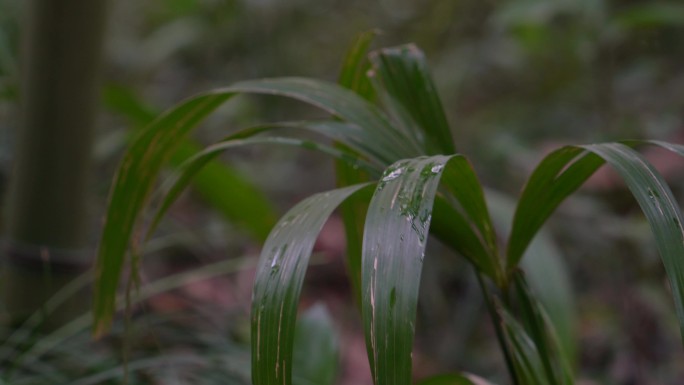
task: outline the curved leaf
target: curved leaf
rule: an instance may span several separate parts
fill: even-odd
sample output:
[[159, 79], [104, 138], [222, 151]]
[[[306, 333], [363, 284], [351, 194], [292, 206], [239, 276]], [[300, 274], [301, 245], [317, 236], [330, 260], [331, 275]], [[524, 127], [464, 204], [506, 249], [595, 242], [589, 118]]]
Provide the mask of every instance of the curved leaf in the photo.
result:
[[371, 53], [370, 58], [373, 65], [373, 78], [378, 80], [376, 90], [383, 98], [386, 106], [405, 130], [407, 134], [414, 137], [417, 142], [423, 142], [423, 147], [427, 154], [452, 154], [456, 152], [451, 133], [437, 90], [430, 74], [424, 54], [418, 47], [413, 44], [383, 49]]
[[252, 380], [255, 385], [276, 384], [292, 384], [293, 345], [297, 306], [306, 268], [316, 239], [326, 220], [337, 206], [348, 197], [368, 185], [364, 184], [352, 186], [314, 195], [304, 200], [291, 209], [278, 223], [269, 236], [262, 251], [257, 269], [252, 300]]
[[94, 328], [96, 335], [104, 332], [109, 326], [113, 317], [115, 296], [126, 251], [136, 222], [150, 193], [154, 182], [163, 164], [186, 134], [206, 116], [229, 98], [230, 94], [202, 95], [192, 99], [163, 115], [137, 136], [129, 148], [119, 168], [110, 194], [107, 213], [98, 252], [96, 271], [96, 292], [94, 298], [93, 310], [95, 319]]
[[423, 157], [396, 162], [386, 170], [376, 189], [367, 213], [363, 245], [362, 280], [362, 311], [369, 359], [375, 384], [411, 384], [411, 357], [418, 292], [426, 242], [430, 224], [433, 203], [444, 168], [458, 168], [463, 158], [459, 155], [445, 156]]
[[421, 155], [420, 146], [390, 124], [381, 111], [376, 107], [349, 90], [333, 83], [317, 80], [295, 77], [246, 81], [237, 83], [230, 87], [213, 91], [220, 94], [227, 92], [258, 93], [284, 96], [299, 100], [318, 107], [328, 112], [338, 119], [354, 124], [368, 131], [368, 134], [376, 139], [375, 145], [394, 155], [388, 159], [398, 159]]
[[[639, 153], [624, 144], [616, 143], [605, 143], [592, 145], [565, 147], [547, 156], [537, 168], [525, 187], [516, 212], [508, 250], [508, 268], [514, 267], [520, 259], [522, 253], [541, 225], [562, 201], [582, 184], [604, 161], [609, 163], [623, 179], [641, 207], [650, 225], [655, 237], [657, 247], [664, 264], [671, 286], [683, 340], [684, 338], [684, 231], [682, 227], [682, 215], [671, 191], [662, 177]], [[676, 145], [668, 145], [669, 150], [678, 151]], [[659, 145], [663, 142], [652, 142]]]
[[136, 223], [144, 208], [162, 166], [188, 133], [215, 109], [237, 93], [273, 94], [293, 98], [316, 106], [358, 127], [362, 127], [390, 160], [419, 154], [417, 147], [389, 124], [378, 109], [348, 90], [330, 83], [300, 78], [281, 78], [242, 82], [191, 98], [170, 110], [153, 122], [138, 135], [129, 148], [118, 170], [110, 195], [107, 213], [98, 252], [96, 271], [96, 285], [93, 308], [95, 319], [94, 328], [96, 335], [104, 332], [110, 325], [114, 309], [114, 298], [119, 281], [126, 251]]
[[320, 144], [312, 141], [294, 138], [280, 137], [253, 137], [255, 138], [237, 139], [229, 139], [209, 146], [204, 150], [186, 161], [181, 167], [180, 172], [165, 183], [169, 186], [164, 193], [163, 199], [157, 210], [153, 220], [148, 229], [148, 237], [153, 232], [162, 218], [181, 193], [188, 185], [193, 177], [197, 174], [213, 160], [224, 151], [234, 147], [257, 144], [272, 144], [294, 146], [306, 149], [319, 151], [330, 155], [336, 158], [346, 162], [356, 169], [363, 169], [372, 173], [374, 168], [362, 159], [354, 158], [350, 155], [336, 148]]

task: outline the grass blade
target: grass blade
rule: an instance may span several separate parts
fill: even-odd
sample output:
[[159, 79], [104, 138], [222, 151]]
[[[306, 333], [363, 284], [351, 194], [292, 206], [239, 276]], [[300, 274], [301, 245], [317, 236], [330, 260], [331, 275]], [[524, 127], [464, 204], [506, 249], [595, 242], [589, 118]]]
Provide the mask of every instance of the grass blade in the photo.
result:
[[109, 326], [113, 317], [115, 296], [126, 251], [136, 222], [151, 191], [154, 182], [162, 166], [185, 135], [207, 115], [224, 102], [232, 95], [203, 95], [192, 99], [167, 113], [154, 122], [133, 141], [118, 170], [113, 187], [110, 193], [108, 208], [99, 248], [96, 270], [96, 291], [94, 297], [93, 311], [95, 316], [94, 329], [96, 335], [103, 333]]
[[[508, 268], [514, 267], [532, 238], [546, 219], [567, 196], [574, 191], [604, 162], [608, 162], [620, 175], [638, 202], [650, 225], [671, 286], [682, 337], [684, 341], [684, 231], [682, 227], [682, 215], [671, 191], [662, 177], [639, 153], [624, 144], [616, 143], [606, 143], [590, 145], [565, 147], [547, 156], [537, 168], [528, 182], [524, 190], [516, 212], [508, 250]], [[664, 146], [676, 152], [682, 149], [674, 145]], [[651, 142], [661, 146], [663, 142]]]
[[496, 233], [489, 212], [482, 187], [472, 167], [466, 158], [460, 157], [453, 160], [444, 172], [443, 183], [447, 190], [457, 201], [460, 210], [468, 222], [474, 224], [477, 238], [482, 244], [486, 251], [486, 260], [481, 262], [485, 267], [484, 272], [492, 277], [496, 283], [501, 283], [504, 278], [503, 269], [498, 254]]
[[[345, 228], [346, 252], [346, 263], [353, 294], [357, 305], [361, 305], [361, 274], [362, 246], [364, 219], [370, 198], [359, 194], [349, 198], [340, 206], [340, 212]], [[349, 89], [369, 102], [373, 102], [376, 95], [368, 76], [370, 64], [367, 58], [369, 48], [378, 31], [368, 31], [358, 35], [347, 52], [338, 79], [338, 84]], [[335, 166], [336, 186], [341, 187], [361, 183], [369, 180], [368, 174], [351, 166], [342, 160], [335, 160]], [[358, 149], [363, 146], [375, 147], [376, 143], [363, 140], [355, 147], [344, 140], [334, 142], [335, 147], [347, 152], [358, 152], [365, 155], [370, 159], [383, 159], [379, 156], [371, 156], [375, 149], [365, 150]], [[383, 168], [395, 159], [380, 162]]]
[[367, 55], [371, 44], [374, 39], [379, 33], [376, 29], [362, 33], [357, 36], [347, 52], [338, 79], [338, 84], [355, 92], [356, 94], [369, 101], [373, 100], [375, 95], [373, 87], [366, 74], [370, 68], [370, 64], [367, 59]]
[[[235, 222], [248, 231], [259, 241], [264, 241], [277, 219], [274, 208], [266, 196], [242, 175], [230, 167], [217, 161], [211, 161], [193, 178], [192, 183], [193, 187], [204, 201], [213, 207], [229, 221]], [[110, 109], [128, 118], [135, 126], [143, 127], [153, 121], [158, 114], [154, 109], [148, 106], [134, 94], [130, 88], [111, 85], [104, 91], [104, 103]], [[169, 162], [171, 167], [178, 168], [189, 158], [201, 151], [200, 145], [185, 137], [179, 144], [177, 148], [170, 157]]]
[[534, 343], [525, 330], [511, 314], [500, 306], [498, 310], [503, 327], [504, 335], [510, 350], [514, 371], [511, 375], [517, 377], [517, 383], [524, 385], [548, 385], [539, 351]]
[[[402, 124], [410, 134], [421, 134], [415, 139], [421, 141], [428, 154], [452, 154], [456, 152], [452, 136], [442, 104], [430, 74], [424, 54], [419, 48], [411, 44], [403, 46], [378, 50], [373, 52], [370, 57], [373, 67], [373, 73], [379, 85], [379, 94], [385, 96], [385, 105]], [[416, 131], [415, 124], [421, 128]], [[421, 138], [424, 132], [426, 138]]]
[[451, 158], [457, 159], [461, 156], [435, 156], [399, 161], [388, 168], [380, 181], [370, 204], [366, 219], [363, 246], [362, 279], [363, 294], [362, 309], [367, 348], [375, 385], [390, 384], [411, 384], [411, 358], [418, 291], [426, 242], [430, 224], [433, 202], [443, 170]]
[[182, 192], [188, 185], [194, 176], [201, 172], [205, 166], [211, 165], [213, 160], [224, 151], [236, 147], [258, 144], [270, 144], [294, 146], [310, 150], [316, 150], [327, 154], [348, 163], [352, 168], [363, 169], [373, 173], [374, 168], [362, 159], [354, 158], [350, 155], [335, 148], [307, 140], [283, 137], [255, 137], [243, 139], [228, 139], [210, 146], [186, 161], [180, 168], [179, 173], [173, 176], [165, 183], [168, 187], [164, 191], [162, 200], [148, 229], [148, 238], [155, 229], [164, 215]]
[[661, 175], [636, 151], [625, 145], [616, 143], [582, 146], [605, 159], [620, 175], [634, 196], [645, 215], [655, 236], [656, 244], [668, 277], [674, 298], [676, 312], [679, 320], [681, 336], [684, 342], [684, 230], [682, 226], [684, 220], [680, 209], [669, 187]]
[[381, 111], [376, 107], [349, 90], [338, 85], [324, 81], [302, 78], [278, 78], [239, 82], [228, 88], [214, 91], [220, 93], [229, 92], [252, 93], [258, 93], [284, 96], [305, 102], [326, 111], [338, 119], [355, 125], [364, 129], [375, 139], [373, 143], [377, 146], [382, 147], [395, 155], [389, 159], [393, 160], [421, 155], [422, 151], [402, 132], [393, 127]]
[[514, 275], [513, 285], [516, 296], [518, 310], [524, 329], [534, 343], [546, 377], [546, 384], [561, 384], [568, 385], [574, 383], [567, 362], [562, 355], [558, 355], [560, 351], [557, 339], [551, 337], [554, 333], [552, 324], [546, 322], [546, 318], [543, 314], [543, 309], [538, 301], [534, 298], [522, 273], [519, 272]]
[[509, 237], [507, 253], [507, 269], [514, 269], [517, 265], [529, 244], [543, 224], [563, 200], [580, 187], [604, 162], [598, 155], [586, 153], [582, 148], [567, 146], [553, 152], [546, 156], [531, 175], [524, 188], [516, 209], [511, 232]]
[[144, 208], [162, 166], [190, 131], [219, 106], [237, 93], [251, 93], [279, 95], [296, 99], [316, 106], [366, 131], [373, 138], [372, 143], [378, 143], [395, 159], [419, 154], [418, 149], [412, 148], [402, 134], [390, 125], [379, 110], [352, 92], [334, 84], [301, 78], [281, 78], [242, 82], [191, 98], [172, 109], [153, 122], [138, 135], [129, 148], [119, 168], [110, 195], [107, 215], [99, 247], [96, 269], [96, 283], [93, 308], [95, 318], [94, 331], [96, 335], [102, 334], [110, 325], [114, 310], [114, 299], [126, 253], [134, 228]]
[[297, 305], [306, 269], [314, 243], [324, 223], [335, 208], [344, 200], [367, 185], [357, 185], [313, 195], [292, 208], [278, 223], [269, 236], [262, 251], [257, 269], [253, 292], [252, 307], [252, 380], [255, 385], [276, 384], [292, 384], [293, 346]]

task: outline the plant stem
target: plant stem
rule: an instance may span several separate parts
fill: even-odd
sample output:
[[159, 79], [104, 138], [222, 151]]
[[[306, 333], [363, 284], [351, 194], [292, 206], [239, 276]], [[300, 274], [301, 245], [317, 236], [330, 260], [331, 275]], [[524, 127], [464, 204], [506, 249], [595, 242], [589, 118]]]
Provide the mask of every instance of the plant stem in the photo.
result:
[[[20, 127], [17, 138], [17, 150], [9, 192], [8, 245], [6, 252], [5, 291], [11, 315], [31, 314], [63, 282], [79, 275], [83, 269], [84, 229], [86, 214], [87, 188], [91, 166], [91, 145], [99, 96], [99, 80], [103, 34], [106, 14], [106, 0], [72, 0], [68, 1], [32, 0], [27, 2], [24, 22], [20, 103]], [[43, 272], [51, 273], [54, 284], [50, 284], [42, 279]]]

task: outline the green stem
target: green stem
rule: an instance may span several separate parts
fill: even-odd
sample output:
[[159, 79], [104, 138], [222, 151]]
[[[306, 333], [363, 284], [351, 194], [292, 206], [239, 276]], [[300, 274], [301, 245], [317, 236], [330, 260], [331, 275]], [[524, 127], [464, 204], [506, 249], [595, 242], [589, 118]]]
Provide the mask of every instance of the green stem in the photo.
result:
[[9, 310], [14, 315], [29, 314], [57, 289], [57, 278], [54, 285], [44, 282], [41, 271], [54, 274], [55, 270], [51, 267], [47, 270], [39, 267], [42, 261], [52, 264], [58, 256], [66, 257], [68, 265], [76, 265], [75, 271], [67, 272], [67, 281], [81, 273], [83, 262], [82, 253], [76, 252], [84, 249], [87, 188], [91, 165], [91, 146], [99, 97], [99, 80], [103, 34], [106, 11], [106, 0], [72, 0], [68, 1], [30, 0], [26, 4], [24, 21], [20, 105], [20, 125], [17, 140], [17, 151], [7, 204], [9, 211], [8, 224], [6, 270], [4, 279]]

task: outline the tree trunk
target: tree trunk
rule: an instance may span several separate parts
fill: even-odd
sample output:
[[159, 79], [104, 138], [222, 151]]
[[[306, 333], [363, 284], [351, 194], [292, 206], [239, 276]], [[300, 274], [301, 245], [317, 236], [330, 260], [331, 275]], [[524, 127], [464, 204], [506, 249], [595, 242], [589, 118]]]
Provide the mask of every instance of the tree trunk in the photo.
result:
[[[91, 171], [91, 156], [94, 125], [99, 98], [99, 80], [102, 52], [102, 42], [106, 13], [106, 0], [29, 0], [25, 5], [23, 40], [21, 59], [20, 124], [8, 199], [7, 241], [3, 287], [8, 311], [12, 318], [21, 317], [33, 312], [63, 284], [84, 271], [91, 261], [84, 242], [88, 178]], [[90, 301], [80, 296], [81, 308], [85, 310]]]

